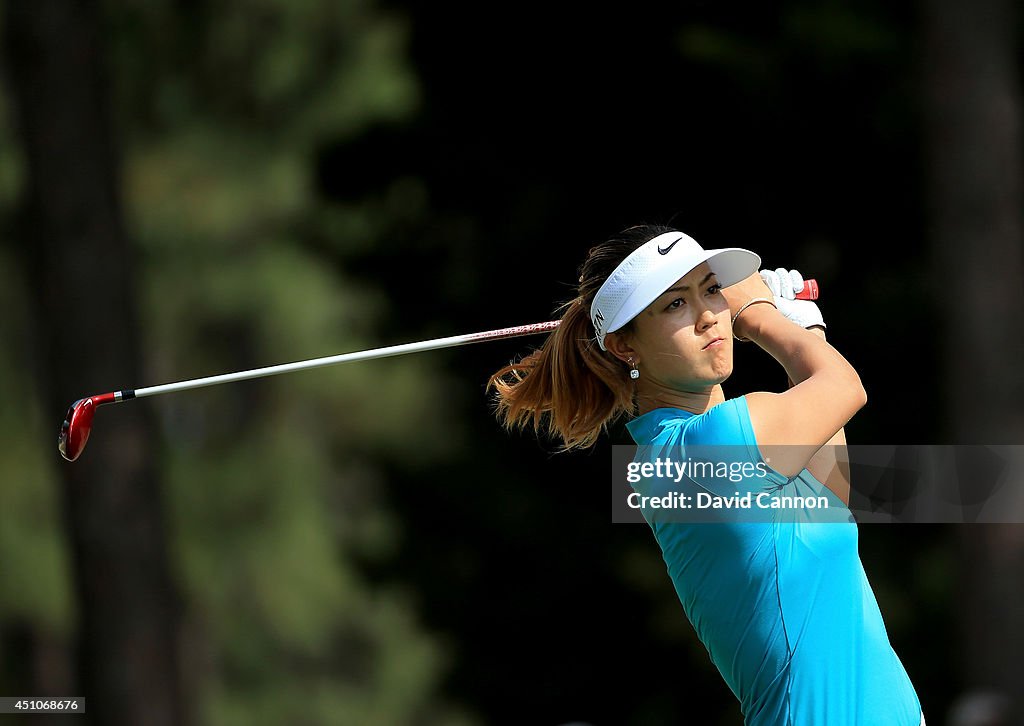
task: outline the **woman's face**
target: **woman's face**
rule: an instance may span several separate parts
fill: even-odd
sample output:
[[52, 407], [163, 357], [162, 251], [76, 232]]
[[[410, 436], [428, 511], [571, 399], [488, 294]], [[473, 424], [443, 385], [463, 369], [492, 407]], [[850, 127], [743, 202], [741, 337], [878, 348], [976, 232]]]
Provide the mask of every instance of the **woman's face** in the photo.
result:
[[728, 378], [733, 368], [733, 340], [729, 305], [707, 263], [703, 263], [675, 283], [635, 318], [629, 343], [637, 352], [643, 380], [677, 390], [691, 390], [719, 384]]

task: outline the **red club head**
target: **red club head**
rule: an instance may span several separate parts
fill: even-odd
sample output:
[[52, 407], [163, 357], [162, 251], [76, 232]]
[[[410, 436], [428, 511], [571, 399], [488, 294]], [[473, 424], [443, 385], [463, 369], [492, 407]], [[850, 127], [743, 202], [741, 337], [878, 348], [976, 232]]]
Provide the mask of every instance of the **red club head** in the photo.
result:
[[[58, 436], [58, 447], [61, 454], [67, 461], [74, 461], [82, 454], [91, 432], [93, 418], [96, 407], [120, 401], [125, 394], [121, 393], [106, 393], [79, 400], [72, 404], [66, 414]], [[130, 397], [134, 397], [133, 391]]]
[[81, 454], [84, 449], [90, 435], [96, 404], [93, 398], [79, 399], [69, 407], [62, 424], [58, 438], [58, 447], [61, 454], [67, 461], [75, 461]]

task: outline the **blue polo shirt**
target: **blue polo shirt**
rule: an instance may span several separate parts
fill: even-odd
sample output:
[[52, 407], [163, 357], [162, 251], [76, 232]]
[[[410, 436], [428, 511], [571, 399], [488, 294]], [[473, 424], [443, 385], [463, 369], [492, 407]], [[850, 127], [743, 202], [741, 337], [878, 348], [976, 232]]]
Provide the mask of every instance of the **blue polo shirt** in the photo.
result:
[[[679, 521], [656, 509], [642, 509], [667, 563], [668, 572], [688, 618], [716, 666], [739, 701], [746, 726], [920, 726], [921, 705], [906, 670], [890, 644], [880, 611], [859, 557], [857, 524], [844, 504], [806, 469], [790, 480], [767, 466], [758, 450], [745, 397], [727, 400], [699, 415], [673, 408], [659, 408], [638, 417], [625, 425], [638, 447], [634, 461], [645, 462], [671, 454], [677, 461], [683, 452], [727, 445], [730, 456], [759, 468], [765, 475], [744, 479], [741, 484], [684, 479], [672, 485], [692, 495], [702, 491], [723, 495], [732, 493], [815, 494], [829, 498], [829, 520], [779, 513], [724, 513], [713, 523]], [[641, 495], [663, 494], [650, 479], [631, 485]]]

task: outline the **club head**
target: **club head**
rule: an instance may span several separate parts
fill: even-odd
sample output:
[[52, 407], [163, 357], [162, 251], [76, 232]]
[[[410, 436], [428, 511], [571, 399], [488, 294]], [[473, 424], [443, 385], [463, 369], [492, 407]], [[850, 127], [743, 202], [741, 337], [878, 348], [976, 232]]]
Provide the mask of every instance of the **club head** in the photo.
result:
[[58, 440], [58, 448], [63, 458], [72, 462], [78, 458], [84, 449], [90, 434], [96, 405], [93, 398], [85, 398], [77, 401], [70, 406], [60, 429]]

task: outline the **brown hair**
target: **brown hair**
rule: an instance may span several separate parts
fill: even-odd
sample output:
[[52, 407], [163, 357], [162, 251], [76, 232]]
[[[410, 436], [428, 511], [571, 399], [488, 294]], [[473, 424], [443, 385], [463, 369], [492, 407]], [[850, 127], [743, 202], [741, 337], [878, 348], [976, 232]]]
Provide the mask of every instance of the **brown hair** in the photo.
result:
[[[590, 307], [596, 293], [619, 264], [633, 251], [656, 236], [673, 230], [667, 227], [646, 224], [629, 228], [591, 249], [580, 268], [578, 296], [555, 309], [556, 316], [561, 316], [561, 324], [547, 338], [541, 348], [499, 370], [490, 377], [486, 390], [495, 389], [495, 413], [507, 430], [522, 429], [532, 421], [534, 432], [539, 433], [542, 421], [547, 421], [547, 433], [562, 439], [562, 451], [589, 448], [596, 443], [602, 431], [623, 414], [636, 415], [635, 386], [624, 363], [608, 351], [600, 350], [590, 316]], [[632, 325], [631, 321], [619, 330], [628, 331]]]

